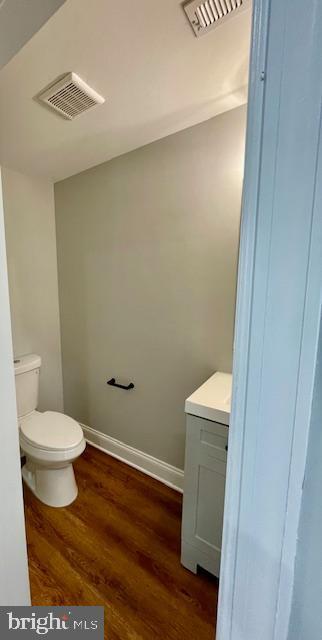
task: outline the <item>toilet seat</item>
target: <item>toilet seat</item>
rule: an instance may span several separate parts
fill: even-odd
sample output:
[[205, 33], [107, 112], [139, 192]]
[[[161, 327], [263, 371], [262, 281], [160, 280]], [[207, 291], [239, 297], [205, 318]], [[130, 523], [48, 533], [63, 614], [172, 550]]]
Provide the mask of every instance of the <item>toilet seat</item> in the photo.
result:
[[36, 411], [22, 419], [20, 423], [20, 429], [23, 441], [27, 444], [35, 448], [50, 451], [68, 451], [76, 448], [84, 441], [83, 432], [79, 424], [73, 419], [61, 413], [51, 411], [47, 411], [42, 413]]

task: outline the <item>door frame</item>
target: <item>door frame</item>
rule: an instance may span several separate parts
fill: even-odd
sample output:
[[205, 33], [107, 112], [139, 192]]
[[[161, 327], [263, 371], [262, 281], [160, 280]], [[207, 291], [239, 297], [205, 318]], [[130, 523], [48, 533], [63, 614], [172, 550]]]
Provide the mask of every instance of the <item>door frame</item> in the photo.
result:
[[230, 428], [217, 632], [217, 640], [287, 640], [292, 599], [297, 538], [307, 451], [321, 314], [322, 282], [321, 274], [322, 254], [322, 152], [321, 141], [322, 61], [319, 44], [322, 38], [322, 6], [319, 0], [283, 0], [254, 0], [247, 134], [238, 282], [233, 374], [233, 398]]
[[23, 605], [30, 605], [30, 599], [27, 554], [20, 462], [18, 426], [16, 404], [13, 357], [9, 300], [5, 235], [1, 173], [0, 169], [0, 307], [1, 311], [0, 330], [0, 396], [1, 418], [1, 447], [0, 488], [1, 519], [0, 530], [0, 606]]

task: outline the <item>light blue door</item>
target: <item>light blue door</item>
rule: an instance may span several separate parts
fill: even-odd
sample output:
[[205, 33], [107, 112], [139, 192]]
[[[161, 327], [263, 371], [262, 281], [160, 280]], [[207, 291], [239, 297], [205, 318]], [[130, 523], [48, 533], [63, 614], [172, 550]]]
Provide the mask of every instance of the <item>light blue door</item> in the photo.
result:
[[315, 0], [255, 0], [245, 179], [242, 221], [235, 344], [233, 408], [231, 417], [217, 640], [285, 640], [288, 636], [294, 577], [297, 536], [311, 412], [321, 309], [322, 274], [322, 191], [320, 131], [322, 84], [322, 1]]

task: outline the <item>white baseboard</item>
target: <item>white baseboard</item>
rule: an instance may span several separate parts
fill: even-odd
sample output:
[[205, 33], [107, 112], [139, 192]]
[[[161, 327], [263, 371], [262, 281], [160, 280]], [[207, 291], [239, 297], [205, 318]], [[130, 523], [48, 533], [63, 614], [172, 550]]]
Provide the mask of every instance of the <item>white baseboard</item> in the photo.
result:
[[88, 443], [104, 452], [138, 470], [156, 479], [166, 485], [181, 493], [183, 492], [183, 483], [184, 471], [157, 459], [152, 456], [125, 444], [107, 435], [92, 428], [82, 424], [85, 438]]

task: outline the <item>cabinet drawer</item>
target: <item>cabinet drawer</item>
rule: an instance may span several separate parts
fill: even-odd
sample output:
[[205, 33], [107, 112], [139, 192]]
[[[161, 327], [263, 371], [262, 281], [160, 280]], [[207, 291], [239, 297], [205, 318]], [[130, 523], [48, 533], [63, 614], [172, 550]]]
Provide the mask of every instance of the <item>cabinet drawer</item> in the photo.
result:
[[195, 447], [196, 439], [193, 433], [198, 434], [199, 446], [199, 453], [217, 459], [226, 463], [227, 458], [228, 438], [228, 428], [227, 426], [204, 419], [188, 415], [187, 418], [187, 438], [191, 439]]

